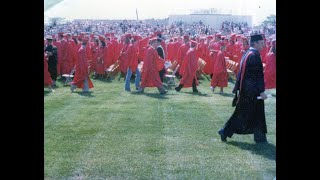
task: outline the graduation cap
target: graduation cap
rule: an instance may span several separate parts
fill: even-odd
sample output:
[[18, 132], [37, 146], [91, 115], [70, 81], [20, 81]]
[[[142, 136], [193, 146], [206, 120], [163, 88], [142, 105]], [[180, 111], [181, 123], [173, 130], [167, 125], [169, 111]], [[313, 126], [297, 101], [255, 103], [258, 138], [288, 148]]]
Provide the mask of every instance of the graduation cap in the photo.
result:
[[131, 38], [131, 34], [129, 33], [127, 34], [125, 34], [125, 38]]
[[141, 36], [137, 35], [133, 35], [132, 37], [135, 41], [139, 41], [141, 38], [142, 40]]
[[214, 36], [211, 35], [207, 36], [207, 39], [213, 39], [213, 37]]
[[161, 31], [157, 31], [153, 33], [156, 35], [159, 35], [160, 34], [161, 36], [162, 32]]
[[218, 32], [215, 36], [219, 38], [221, 38], [221, 34], [219, 33]]
[[159, 39], [155, 37], [148, 40], [151, 42], [154, 42], [158, 40]]
[[100, 35], [99, 37], [98, 37], [100, 41], [105, 41], [105, 38], [104, 37]]
[[254, 34], [256, 35], [251, 35], [250, 37], [250, 41], [251, 43], [256, 41], [263, 40], [264, 40], [263, 36], [260, 34]]

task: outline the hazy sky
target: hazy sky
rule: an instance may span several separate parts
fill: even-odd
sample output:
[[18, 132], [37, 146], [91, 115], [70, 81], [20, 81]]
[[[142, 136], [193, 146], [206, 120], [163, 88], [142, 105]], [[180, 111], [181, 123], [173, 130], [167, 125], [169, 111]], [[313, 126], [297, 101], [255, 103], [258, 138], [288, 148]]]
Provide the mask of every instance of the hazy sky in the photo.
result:
[[253, 19], [253, 24], [256, 24], [262, 21], [267, 16], [271, 14], [276, 14], [276, 0], [65, 0], [45, 12], [45, 17], [63, 17], [69, 19], [80, 19], [84, 18], [89, 19], [136, 19], [136, 7], [138, 10], [139, 19], [160, 18], [166, 18], [171, 14], [190, 14], [192, 9], [207, 9], [214, 8], [221, 9], [233, 14], [248, 15], [252, 15]]

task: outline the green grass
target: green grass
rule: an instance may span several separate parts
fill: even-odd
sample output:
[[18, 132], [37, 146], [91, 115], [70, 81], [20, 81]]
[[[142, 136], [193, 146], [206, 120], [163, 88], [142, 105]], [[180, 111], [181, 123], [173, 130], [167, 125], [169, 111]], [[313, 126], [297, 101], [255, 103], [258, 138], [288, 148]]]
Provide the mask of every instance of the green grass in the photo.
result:
[[55, 5], [61, 2], [62, 1], [64, 0], [44, 0], [44, 11], [45, 11], [49, 9]]
[[[138, 94], [134, 92], [124, 92], [124, 80], [118, 81], [116, 77], [112, 82], [108, 81], [93, 80], [95, 87], [90, 94], [82, 94], [78, 88], [76, 93], [71, 93], [69, 87], [63, 87], [60, 81], [55, 93], [51, 93], [45, 87], [44, 110], [45, 179], [181, 179], [230, 179], [234, 180], [251, 179], [263, 179], [268, 180], [274, 178], [276, 171], [275, 155], [276, 151], [276, 99], [273, 97], [266, 100], [265, 104], [268, 132], [267, 137], [270, 144], [264, 145], [258, 145], [253, 142], [253, 135], [235, 135], [225, 143], [221, 142], [217, 132], [231, 115], [235, 109], [231, 107], [232, 97], [231, 90], [234, 84], [229, 82], [229, 87], [225, 89], [226, 95], [214, 94], [209, 89], [210, 81], [202, 80], [199, 87], [200, 95], [192, 94], [192, 88], [182, 89], [180, 93], [171, 90], [165, 95], [159, 95], [156, 88], [146, 88], [144, 94]], [[135, 89], [131, 83], [131, 90]]]

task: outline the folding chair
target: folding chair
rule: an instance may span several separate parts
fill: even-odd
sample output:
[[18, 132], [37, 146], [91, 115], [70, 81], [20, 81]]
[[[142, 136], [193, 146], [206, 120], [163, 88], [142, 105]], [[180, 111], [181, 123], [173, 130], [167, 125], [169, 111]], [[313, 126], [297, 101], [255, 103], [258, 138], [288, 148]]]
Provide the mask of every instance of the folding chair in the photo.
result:
[[177, 65], [175, 69], [172, 74], [166, 74], [165, 76], [167, 80], [167, 85], [168, 87], [172, 86], [176, 86], [175, 79], [176, 76], [175, 75], [180, 65]]
[[229, 77], [230, 78], [234, 80], [236, 80], [236, 76], [235, 71], [239, 64], [239, 63], [233, 61], [229, 63], [231, 64], [229, 68], [228, 70], [227, 68], [227, 70]]
[[176, 60], [175, 60], [169, 68], [167, 68], [167, 72], [168, 72], [172, 73], [175, 69], [178, 63]]
[[76, 68], [76, 65], [75, 65], [69, 74], [64, 74], [61, 76], [66, 78], [64, 85], [65, 86], [69, 85], [70, 82], [72, 82], [72, 77], [73, 79]]
[[106, 78], [108, 78], [112, 76], [114, 78], [117, 74], [119, 71], [118, 71], [120, 64], [119, 65], [120, 61], [118, 59], [113, 65], [109, 66], [106, 70], [106, 74], [107, 74]]

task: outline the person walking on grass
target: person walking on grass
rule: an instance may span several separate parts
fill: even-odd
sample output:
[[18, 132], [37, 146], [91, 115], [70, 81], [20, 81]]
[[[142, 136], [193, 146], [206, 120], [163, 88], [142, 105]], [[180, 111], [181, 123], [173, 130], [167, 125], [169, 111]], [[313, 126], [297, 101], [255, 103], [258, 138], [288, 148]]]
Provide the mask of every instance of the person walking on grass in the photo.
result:
[[214, 92], [215, 87], [220, 87], [220, 92], [221, 94], [224, 93], [223, 90], [224, 87], [227, 87], [228, 83], [228, 75], [226, 65], [225, 54], [226, 48], [226, 44], [222, 42], [220, 48], [221, 49], [218, 53], [216, 57], [216, 58], [213, 71], [213, 75], [211, 81], [211, 90]]
[[[240, 64], [240, 70], [237, 76], [237, 80], [233, 91], [236, 95], [234, 100], [233, 107], [235, 104], [236, 107], [234, 112], [227, 122], [225, 124], [223, 128], [218, 131], [220, 135], [223, 142], [227, 142], [227, 137], [231, 138], [234, 133], [239, 134], [254, 134], [254, 141], [257, 143], [267, 143], [266, 132], [267, 134], [267, 129], [265, 116], [264, 101], [267, 97], [264, 91], [265, 91], [263, 68], [260, 52], [264, 46], [264, 41], [262, 35], [252, 35], [250, 39], [250, 48], [242, 58]], [[239, 90], [239, 97], [237, 95]]]
[[156, 37], [150, 40], [150, 42], [151, 46], [147, 49], [144, 62], [142, 69], [141, 76], [141, 84], [138, 92], [143, 94], [145, 87], [157, 87], [160, 94], [166, 94], [167, 92], [164, 88], [159, 75], [159, 71], [158, 66], [159, 62], [163, 62], [164, 64], [164, 61], [160, 60], [160, 58], [158, 54], [156, 49], [159, 45], [160, 44]]
[[86, 36], [83, 40], [82, 43], [82, 45], [78, 51], [78, 61], [76, 65], [76, 70], [74, 78], [72, 82], [70, 83], [72, 93], [77, 88], [82, 88], [83, 90], [83, 92], [87, 93], [89, 92], [89, 88], [93, 88], [94, 87], [92, 82], [90, 79], [88, 69], [88, 59], [86, 50], [86, 46], [89, 40], [89, 37]]
[[197, 42], [193, 41], [191, 41], [191, 45], [185, 56], [183, 61], [182, 62], [182, 66], [180, 69], [180, 70], [182, 77], [180, 81], [179, 86], [175, 87], [175, 89], [178, 93], [183, 87], [192, 87], [194, 93], [198, 93], [197, 87], [198, 83], [196, 75], [196, 72], [198, 68], [198, 58], [196, 52], [196, 50]]

